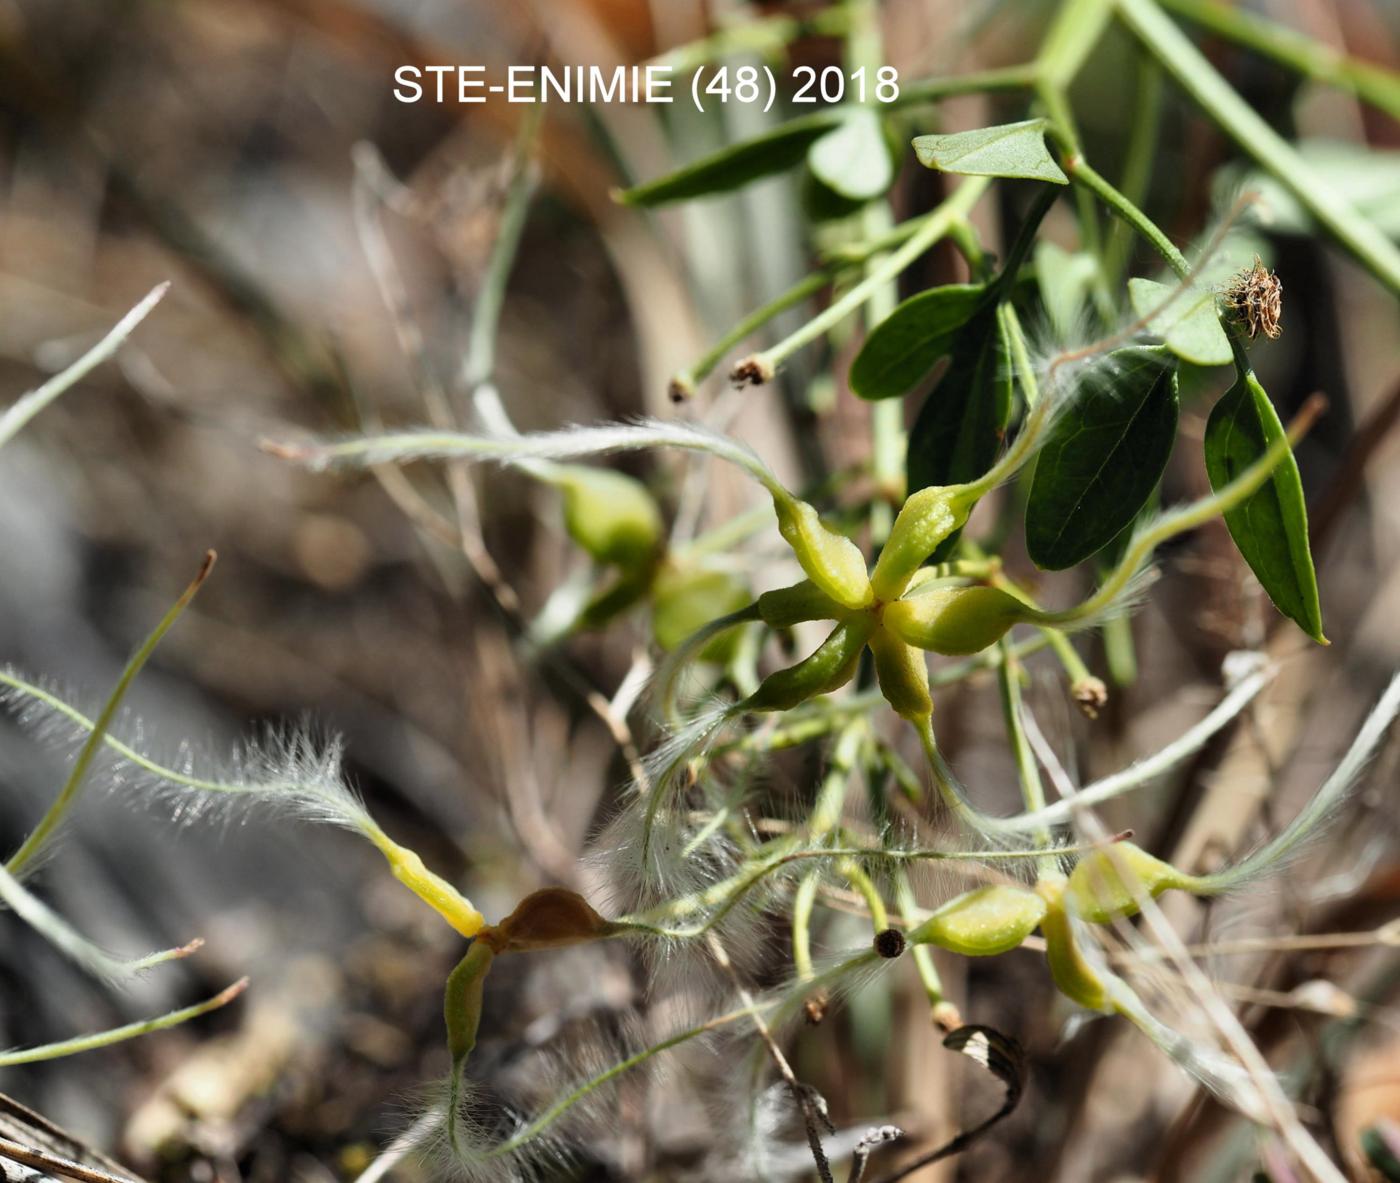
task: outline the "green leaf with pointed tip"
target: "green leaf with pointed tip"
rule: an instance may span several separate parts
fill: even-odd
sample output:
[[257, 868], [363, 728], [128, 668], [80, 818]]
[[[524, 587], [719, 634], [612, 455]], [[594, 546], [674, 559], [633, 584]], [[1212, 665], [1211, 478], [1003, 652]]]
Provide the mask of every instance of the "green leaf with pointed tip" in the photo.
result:
[[620, 192], [615, 196], [622, 204], [649, 207], [733, 190], [761, 178], [792, 168], [803, 161], [810, 146], [838, 124], [835, 113], [821, 112], [810, 116], [790, 121], [766, 133], [723, 149], [667, 175]]
[[1048, 120], [1042, 118], [956, 133], [927, 135], [914, 138], [913, 145], [920, 163], [929, 168], [957, 174], [1032, 179], [1067, 185], [1068, 179], [1053, 159], [1044, 141]]
[[1070, 253], [1049, 240], [1039, 240], [1034, 247], [1034, 267], [1043, 306], [1055, 333], [1062, 339], [1069, 339], [1081, 329], [1090, 293], [1098, 273], [1098, 264], [1092, 255], [1082, 252]]
[[1061, 570], [1086, 559], [1110, 543], [1129, 524], [1156, 487], [1172, 450], [1179, 411], [1175, 361], [1165, 350], [1131, 346], [1111, 353], [1101, 367], [1089, 373], [1038, 457], [1026, 511], [1026, 537], [1029, 557], [1042, 569]]
[[[1235, 544], [1276, 607], [1315, 640], [1326, 644], [1315, 571], [1309, 545], [1306, 508], [1297, 462], [1290, 454], [1276, 467], [1270, 480], [1238, 507], [1225, 514], [1225, 521]], [[1219, 490], [1263, 454], [1270, 444], [1285, 432], [1266, 392], [1252, 372], [1237, 380], [1210, 412], [1205, 435], [1205, 460], [1212, 488]]]
[[[908, 489], [911, 494], [923, 488], [967, 482], [980, 476], [994, 463], [1010, 418], [1014, 375], [1008, 345], [995, 304], [967, 323], [957, 334], [949, 366], [924, 403], [910, 433], [908, 449]], [[951, 533], [932, 554], [931, 562], [943, 561], [953, 549], [961, 530]]]
[[975, 313], [985, 294], [984, 285], [947, 285], [923, 292], [903, 302], [871, 331], [851, 366], [849, 380], [852, 391], [862, 398], [873, 400], [894, 397], [904, 394], [924, 378], [939, 360], [952, 350], [957, 332]]
[[[1162, 338], [1167, 348], [1179, 357], [1200, 366], [1216, 366], [1232, 363], [1233, 355], [1229, 340], [1220, 324], [1214, 292], [1208, 291], [1185, 291], [1173, 298], [1174, 287], [1141, 278], [1133, 278], [1128, 281], [1129, 298], [1134, 312], [1141, 318], [1148, 318], [1147, 327], [1150, 332]], [[1166, 303], [1165, 311], [1155, 314]]]
[[833, 129], [811, 144], [807, 152], [808, 165], [815, 176], [837, 194], [856, 201], [866, 201], [881, 196], [894, 180], [894, 165], [881, 120], [875, 112], [867, 108], [856, 108]]

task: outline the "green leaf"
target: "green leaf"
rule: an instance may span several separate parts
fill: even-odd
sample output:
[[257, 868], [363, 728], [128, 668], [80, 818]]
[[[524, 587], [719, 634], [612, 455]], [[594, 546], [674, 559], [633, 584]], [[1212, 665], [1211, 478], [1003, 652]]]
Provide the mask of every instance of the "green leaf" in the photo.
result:
[[1053, 329], [1061, 339], [1070, 339], [1083, 325], [1083, 313], [1098, 272], [1098, 264], [1093, 256], [1084, 252], [1070, 253], [1049, 240], [1039, 240], [1034, 248], [1034, 265], [1042, 302]]
[[[1182, 292], [1173, 299], [1171, 286], [1140, 278], [1133, 278], [1128, 281], [1129, 298], [1134, 312], [1141, 318], [1151, 318], [1147, 323], [1148, 330], [1163, 339], [1166, 347], [1180, 358], [1201, 366], [1226, 365], [1234, 360], [1229, 340], [1220, 324], [1214, 292], [1207, 290]], [[1158, 315], [1152, 314], [1169, 300], [1170, 304]]]
[[1051, 156], [1043, 138], [1048, 121], [1042, 118], [957, 133], [928, 135], [914, 138], [913, 145], [920, 163], [926, 167], [956, 174], [1033, 179], [1068, 185], [1068, 179]]
[[[1011, 413], [1013, 371], [1008, 344], [995, 305], [978, 314], [957, 335], [949, 367], [922, 406], [910, 434], [908, 448], [908, 487], [910, 494], [927, 487], [962, 483], [980, 476], [995, 462]], [[951, 552], [961, 531], [955, 531], [934, 550], [930, 561], [940, 562]]]
[[881, 120], [875, 112], [867, 108], [856, 108], [833, 129], [811, 144], [807, 151], [807, 161], [812, 172], [820, 181], [840, 195], [856, 201], [868, 201], [883, 194], [894, 181], [894, 165]]
[[792, 168], [803, 161], [810, 145], [828, 133], [837, 122], [838, 117], [829, 111], [790, 121], [766, 133], [716, 152], [665, 176], [620, 192], [615, 198], [623, 204], [648, 207], [729, 191], [761, 178]]
[[864, 399], [883, 399], [904, 394], [926, 376], [940, 358], [952, 350], [956, 333], [974, 313], [985, 294], [984, 285], [948, 285], [923, 292], [903, 302], [872, 330], [851, 366], [849, 378], [852, 391]]
[[[1310, 552], [1305, 502], [1297, 464], [1291, 455], [1278, 465], [1270, 480], [1242, 504], [1224, 516], [1236, 546], [1277, 608], [1317, 641], [1325, 643], [1315, 569]], [[1265, 452], [1269, 445], [1285, 433], [1271, 402], [1252, 371], [1239, 379], [1211, 410], [1205, 434], [1205, 460], [1212, 488], [1220, 489]]]
[[1129, 524], [1156, 487], [1172, 450], [1179, 410], [1175, 361], [1161, 349], [1131, 347], [1117, 350], [1082, 380], [1082, 386], [1039, 456], [1026, 510], [1027, 552], [1039, 568], [1062, 570], [1086, 559], [1110, 543]]

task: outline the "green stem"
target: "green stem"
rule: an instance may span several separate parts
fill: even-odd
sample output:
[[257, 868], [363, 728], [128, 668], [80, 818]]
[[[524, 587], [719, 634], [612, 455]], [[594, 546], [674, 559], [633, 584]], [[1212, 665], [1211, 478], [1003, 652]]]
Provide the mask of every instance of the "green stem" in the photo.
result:
[[[1139, 50], [1135, 62], [1136, 69], [1132, 119], [1121, 181], [1121, 191], [1125, 198], [1140, 209], [1148, 189], [1157, 152], [1163, 86], [1161, 70], [1151, 58]], [[1111, 229], [1104, 256], [1103, 269], [1107, 286], [1112, 290], [1120, 289], [1131, 252], [1130, 226], [1120, 219]]]
[[[1000, 651], [999, 686], [1004, 720], [1016, 765], [1023, 803], [1027, 812], [1034, 813], [1044, 808], [1046, 800], [1037, 762], [1026, 735], [1022, 718], [1021, 670], [1012, 653], [1009, 641], [1005, 638], [997, 645]], [[1034, 831], [1034, 841], [1042, 850], [1050, 845], [1050, 832], [1047, 826]], [[1055, 868], [1055, 858], [1046, 856], [1036, 863], [1041, 876]]]
[[42, 1046], [0, 1053], [0, 1067], [9, 1067], [55, 1059], [102, 1048], [150, 1033], [171, 1028], [224, 1006], [241, 994], [249, 983], [245, 977], [213, 997], [195, 1005], [152, 1019], [144, 1020], [93, 1034]]
[[1201, 27], [1283, 65], [1308, 78], [1338, 87], [1367, 102], [1395, 118], [1400, 120], [1400, 76], [1391, 71], [1344, 54], [1307, 36], [1246, 9], [1220, 3], [1215, 0], [1160, 0], [1164, 7]]
[[1036, 63], [1024, 63], [1015, 65], [920, 81], [901, 85], [899, 96], [890, 103], [884, 104], [882, 109], [889, 110], [936, 103], [947, 98], [967, 94], [981, 94], [1028, 89], [1034, 85], [1037, 74]]
[[84, 743], [60, 793], [19, 849], [6, 863], [6, 870], [16, 877], [38, 855], [47, 841], [62, 823], [80, 795], [84, 779], [131, 684], [162, 639], [183, 613], [212, 569], [216, 553], [208, 551], [195, 577], [127, 663]]
[[462, 371], [463, 384], [469, 392], [491, 379], [495, 369], [495, 353], [500, 317], [510, 276], [526, 221], [535, 179], [528, 159], [542, 117], [543, 106], [531, 105], [521, 123], [516, 144], [512, 177], [496, 233], [496, 237], [472, 315], [467, 350]]
[[965, 180], [953, 194], [927, 215], [915, 233], [900, 247], [883, 260], [858, 283], [821, 313], [775, 346], [754, 356], [741, 366], [750, 367], [766, 377], [771, 375], [792, 355], [824, 334], [864, 304], [881, 285], [898, 275], [948, 232], [952, 225], [966, 216], [989, 186], [990, 178], [974, 177]]
[[1153, 0], [1116, 0], [1119, 16], [1178, 83], [1228, 135], [1282, 185], [1332, 236], [1393, 293], [1400, 294], [1400, 251], [1374, 224], [1357, 212], [1345, 198], [1311, 168], [1293, 146], [1283, 139], [1230, 85]]
[[1108, 208], [1149, 242], [1179, 277], [1186, 279], [1190, 273], [1190, 265], [1184, 255], [1157, 225], [1139, 207], [1104, 178], [1080, 156], [1074, 155], [1064, 162], [1065, 171], [1073, 181], [1098, 197]]

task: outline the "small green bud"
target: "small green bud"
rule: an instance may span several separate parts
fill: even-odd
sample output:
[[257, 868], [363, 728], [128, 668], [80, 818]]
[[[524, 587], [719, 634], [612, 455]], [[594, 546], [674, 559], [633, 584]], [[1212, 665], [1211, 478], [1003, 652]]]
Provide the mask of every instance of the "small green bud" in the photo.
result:
[[884, 601], [893, 601], [903, 594], [914, 574], [939, 544], [964, 522], [968, 511], [959, 507], [953, 490], [942, 487], [931, 487], [920, 490], [907, 498], [898, 515], [876, 565], [871, 581], [875, 596]]
[[788, 710], [814, 696], [830, 692], [842, 686], [854, 676], [860, 655], [875, 627], [875, 620], [868, 614], [860, 614], [839, 624], [822, 644], [810, 656], [793, 666], [770, 674], [742, 704], [745, 709], [757, 711]]
[[875, 574], [870, 577], [877, 597], [887, 602], [900, 598], [909, 586], [909, 581], [943, 540], [967, 520], [967, 508], [960, 502], [957, 490], [934, 487], [934, 489], [920, 489], [906, 500], [889, 533], [889, 539], [875, 564]]
[[634, 569], [651, 564], [662, 547], [663, 521], [656, 502], [643, 484], [630, 476], [609, 469], [567, 465], [550, 466], [548, 480], [562, 491], [565, 527], [571, 538], [599, 563]]
[[1109, 848], [1093, 851], [1078, 862], [1070, 876], [1065, 893], [1066, 904], [1080, 919], [1099, 924], [1107, 923], [1116, 918], [1136, 914], [1139, 909], [1130, 881], [1136, 878], [1139, 892], [1155, 898], [1168, 889], [1189, 887], [1189, 879], [1170, 865], [1147, 853], [1131, 842], [1121, 841]]
[[974, 889], [958, 896], [938, 909], [909, 935], [912, 942], [933, 944], [965, 956], [994, 956], [1019, 947], [1041, 922], [1047, 910], [1046, 901], [1033, 891], [1009, 885], [998, 884]]
[[[735, 612], [750, 602], [749, 590], [738, 578], [725, 572], [678, 568], [666, 563], [658, 573], [652, 587], [652, 626], [655, 639], [663, 650], [669, 652], [677, 648], [696, 631], [720, 617]], [[724, 664], [732, 657], [739, 638], [738, 630], [728, 630], [711, 641], [699, 654], [699, 659]]]
[[995, 588], [978, 586], [934, 589], [887, 605], [882, 613], [886, 628], [914, 647], [950, 656], [964, 656], [978, 653], [1001, 639], [1011, 626], [1028, 618], [1029, 609], [1012, 596]]
[[845, 608], [856, 609], [870, 606], [874, 599], [865, 559], [860, 550], [851, 540], [825, 526], [812, 506], [799, 500], [774, 496], [774, 503], [781, 535], [792, 549], [801, 567], [816, 586]]
[[821, 619], [840, 619], [849, 611], [834, 600], [811, 580], [805, 580], [794, 585], [760, 594], [757, 601], [761, 619], [772, 628], [788, 628], [798, 623]]
[[874, 658], [878, 681], [882, 694], [901, 717], [914, 722], [926, 721], [931, 717], [933, 706], [930, 694], [927, 664], [923, 653], [880, 627], [872, 633], [869, 642]]

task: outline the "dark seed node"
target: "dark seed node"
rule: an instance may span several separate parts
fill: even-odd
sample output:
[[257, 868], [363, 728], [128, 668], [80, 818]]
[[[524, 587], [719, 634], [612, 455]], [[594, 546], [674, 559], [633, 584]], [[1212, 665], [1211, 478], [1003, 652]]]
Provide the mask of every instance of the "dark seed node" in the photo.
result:
[[904, 935], [899, 929], [889, 928], [878, 933], [874, 939], [874, 950], [884, 959], [895, 959], [902, 955], [906, 947], [906, 940]]

